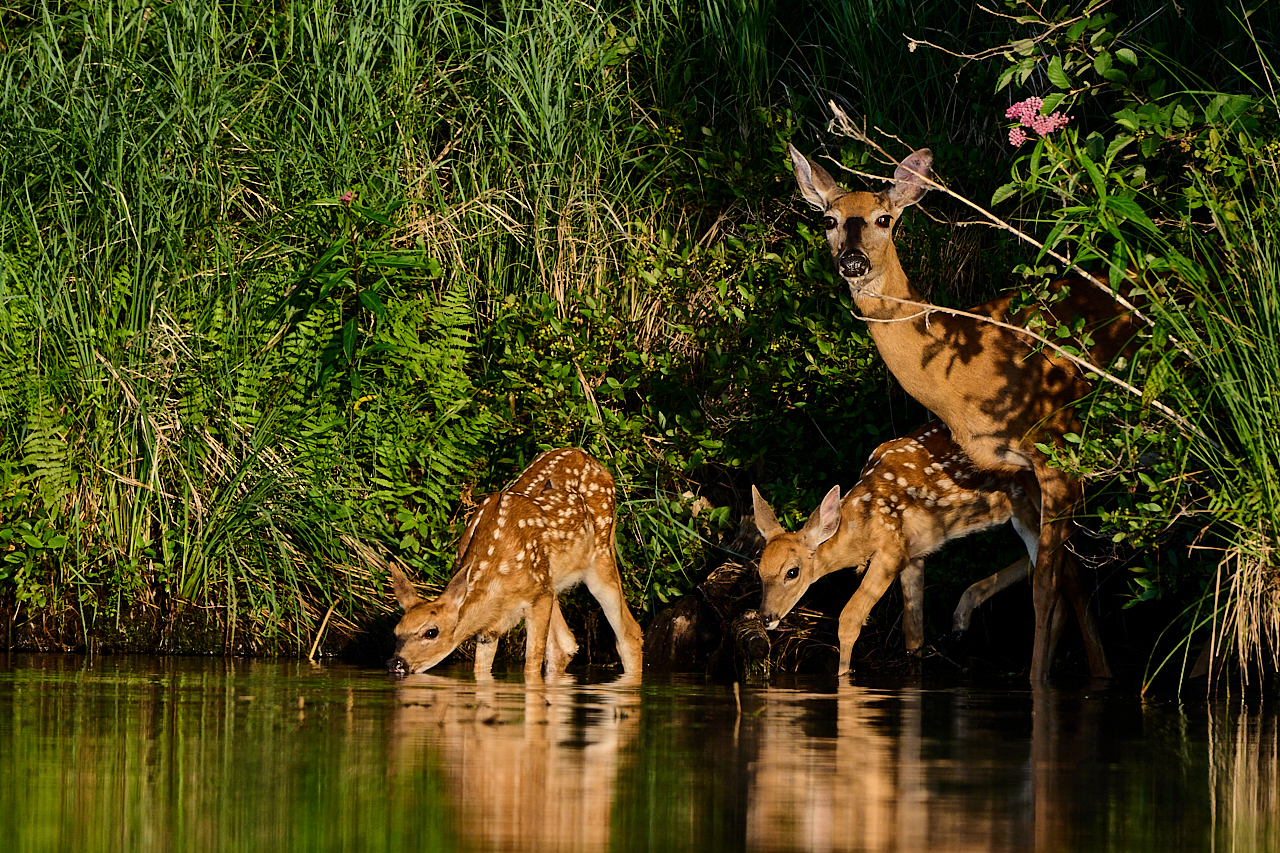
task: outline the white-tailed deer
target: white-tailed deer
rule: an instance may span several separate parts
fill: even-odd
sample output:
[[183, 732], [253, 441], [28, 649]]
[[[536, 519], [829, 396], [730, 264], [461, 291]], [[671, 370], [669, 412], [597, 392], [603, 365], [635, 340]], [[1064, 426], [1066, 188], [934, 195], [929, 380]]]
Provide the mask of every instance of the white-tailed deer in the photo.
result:
[[[1032, 583], [1036, 625], [1031, 671], [1032, 682], [1044, 682], [1053, 659], [1053, 618], [1062, 593], [1071, 601], [1079, 620], [1094, 676], [1111, 675], [1075, 561], [1063, 559], [1073, 514], [1082, 496], [1081, 482], [1052, 466], [1036, 442], [1060, 443], [1066, 433], [1081, 431], [1073, 406], [1092, 388], [1078, 366], [1036, 347], [1033, 339], [982, 320], [928, 310], [902, 269], [892, 240], [893, 228], [903, 211], [926, 194], [933, 155], [926, 149], [914, 152], [896, 169], [893, 187], [881, 193], [846, 192], [819, 166], [789, 146], [797, 182], [805, 200], [822, 211], [827, 240], [839, 275], [845, 280], [884, 361], [905, 390], [949, 426], [954, 439], [978, 468], [1019, 476], [1030, 497], [1039, 504], [1039, 538]], [[1107, 364], [1130, 344], [1136, 334], [1133, 320], [1095, 283], [1076, 277], [1056, 284], [1052, 317], [1069, 323], [1081, 317], [1095, 363]], [[1012, 310], [1008, 296], [969, 310], [974, 314], [1023, 327], [1037, 309]]]
[[467, 524], [457, 548], [453, 578], [436, 601], [424, 602], [401, 571], [392, 569], [394, 593], [405, 613], [396, 628], [396, 650], [387, 667], [394, 674], [422, 672], [438, 664], [464, 640], [476, 636], [475, 674], [480, 678], [489, 676], [498, 638], [524, 619], [526, 628], [525, 678], [538, 679], [545, 665], [548, 676], [561, 673], [578, 647], [560, 611], [556, 595], [579, 583], [585, 583], [602, 608], [614, 632], [621, 662], [627, 676], [639, 675], [642, 663], [642, 632], [625, 603], [614, 549], [615, 489], [613, 477], [603, 465], [580, 449], [567, 448], [541, 453], [506, 490], [486, 497]]
[[[813, 582], [830, 573], [850, 566], [865, 571], [861, 584], [840, 615], [838, 635], [840, 652], [839, 675], [849, 671], [852, 650], [870, 611], [896, 577], [901, 583], [904, 602], [903, 632], [906, 648], [912, 652], [923, 646], [923, 559], [950, 541], [1011, 521], [1032, 556], [1038, 540], [1036, 510], [1016, 480], [976, 470], [953, 440], [942, 422], [934, 421], [904, 437], [881, 444], [873, 451], [857, 482], [841, 499], [839, 486], [833, 487], [799, 532], [787, 533], [755, 486], [752, 491], [756, 525], [767, 542], [758, 564], [762, 587], [761, 616], [771, 631], [786, 616]], [[1030, 560], [1026, 556], [967, 589], [953, 617], [953, 629], [966, 631], [972, 611], [997, 592], [1028, 575]]]

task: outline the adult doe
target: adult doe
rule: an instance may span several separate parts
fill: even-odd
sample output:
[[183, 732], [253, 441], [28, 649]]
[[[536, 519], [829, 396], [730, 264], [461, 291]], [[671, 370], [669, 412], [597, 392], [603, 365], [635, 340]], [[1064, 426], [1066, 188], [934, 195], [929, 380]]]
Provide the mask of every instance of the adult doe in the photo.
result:
[[[948, 425], [956, 442], [979, 469], [1018, 476], [1039, 510], [1038, 543], [1033, 578], [1035, 633], [1030, 679], [1038, 684], [1046, 679], [1053, 658], [1053, 617], [1063, 593], [1071, 601], [1082, 629], [1094, 676], [1110, 675], [1088, 599], [1074, 561], [1063, 559], [1074, 513], [1083, 495], [1080, 481], [1052, 464], [1036, 443], [1061, 443], [1065, 434], [1082, 430], [1074, 406], [1092, 387], [1079, 367], [1038, 347], [1026, 335], [985, 322], [982, 317], [1023, 327], [1037, 309], [1014, 310], [1006, 296], [969, 310], [980, 319], [931, 310], [903, 272], [892, 238], [894, 226], [906, 208], [918, 202], [930, 187], [931, 151], [916, 150], [897, 167], [892, 187], [880, 193], [844, 191], [823, 168], [789, 146], [797, 182], [804, 199], [821, 211], [832, 258], [888, 367], [905, 390]], [[1082, 317], [1084, 334], [1093, 342], [1088, 354], [1098, 363], [1107, 364], [1132, 343], [1136, 324], [1097, 283], [1077, 276], [1056, 283], [1052, 318], [1068, 322]]]

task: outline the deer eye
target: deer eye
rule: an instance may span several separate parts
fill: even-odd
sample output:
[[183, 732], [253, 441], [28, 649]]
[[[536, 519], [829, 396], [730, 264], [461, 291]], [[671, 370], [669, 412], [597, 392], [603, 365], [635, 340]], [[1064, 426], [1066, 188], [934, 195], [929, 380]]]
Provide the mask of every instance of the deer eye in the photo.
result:
[[884, 228], [888, 228], [892, 223], [892, 218], [888, 215], [881, 215], [876, 221], [877, 226]]
[[787, 579], [792, 580], [797, 578], [799, 574], [799, 568], [794, 566], [787, 570], [786, 577]]
[[836, 222], [834, 218], [830, 216], [825, 216], [823, 220], [824, 229], [831, 230], [836, 227]]
[[428, 640], [433, 639], [437, 637], [439, 633], [438, 628], [433, 626], [429, 628], [423, 633], [423, 637]]

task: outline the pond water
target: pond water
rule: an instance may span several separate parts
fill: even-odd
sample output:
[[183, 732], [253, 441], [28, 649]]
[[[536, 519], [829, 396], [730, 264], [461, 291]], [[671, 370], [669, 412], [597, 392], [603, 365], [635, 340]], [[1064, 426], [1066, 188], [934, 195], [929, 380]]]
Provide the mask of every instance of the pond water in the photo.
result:
[[794, 680], [766, 689], [706, 684], [700, 679], [647, 676], [639, 688], [579, 680], [527, 689], [516, 674], [479, 685], [461, 668], [394, 681], [378, 670], [288, 662], [207, 659], [0, 654], [0, 848], [6, 851], [591, 851], [600, 850], [919, 851], [1280, 851], [1280, 755], [1276, 714], [1268, 707], [1151, 701], [1111, 687], [1032, 691], [1018, 681], [992, 684]]

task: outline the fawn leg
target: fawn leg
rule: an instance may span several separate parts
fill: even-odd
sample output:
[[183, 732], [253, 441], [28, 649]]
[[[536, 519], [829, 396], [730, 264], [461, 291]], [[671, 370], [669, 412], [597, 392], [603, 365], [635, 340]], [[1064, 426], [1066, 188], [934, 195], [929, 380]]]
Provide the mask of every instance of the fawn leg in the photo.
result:
[[842, 676], [849, 672], [852, 648], [857, 639], [870, 611], [896, 577], [904, 570], [906, 563], [902, 557], [893, 558], [884, 556], [882, 552], [873, 557], [865, 575], [857, 590], [840, 615], [838, 632], [840, 649], [840, 660], [837, 675]]
[[924, 641], [923, 610], [924, 584], [923, 558], [911, 559], [898, 577], [902, 592], [904, 605], [903, 624], [904, 645], [909, 653], [914, 654], [920, 650]]
[[617, 650], [626, 675], [638, 674], [642, 668], [642, 631], [627, 606], [622, 590], [621, 579], [612, 545], [612, 532], [607, 538], [608, 546], [598, 546], [591, 566], [585, 574], [585, 582], [590, 592], [600, 605], [615, 635]]

